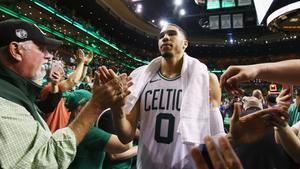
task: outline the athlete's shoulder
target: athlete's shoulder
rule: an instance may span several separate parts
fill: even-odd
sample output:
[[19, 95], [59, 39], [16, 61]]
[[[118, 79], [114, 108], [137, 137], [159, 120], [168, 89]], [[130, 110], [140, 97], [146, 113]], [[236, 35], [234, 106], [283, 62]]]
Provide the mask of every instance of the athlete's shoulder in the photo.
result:
[[209, 75], [209, 79], [214, 81], [218, 82], [218, 78], [216, 74], [210, 72], [208, 73]]

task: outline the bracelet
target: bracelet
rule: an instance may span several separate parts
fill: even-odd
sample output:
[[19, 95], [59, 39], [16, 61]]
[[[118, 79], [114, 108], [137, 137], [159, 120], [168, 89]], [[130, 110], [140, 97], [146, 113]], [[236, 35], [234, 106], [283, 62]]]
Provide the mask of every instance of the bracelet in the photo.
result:
[[84, 64], [84, 66], [88, 67], [89, 65], [88, 64]]

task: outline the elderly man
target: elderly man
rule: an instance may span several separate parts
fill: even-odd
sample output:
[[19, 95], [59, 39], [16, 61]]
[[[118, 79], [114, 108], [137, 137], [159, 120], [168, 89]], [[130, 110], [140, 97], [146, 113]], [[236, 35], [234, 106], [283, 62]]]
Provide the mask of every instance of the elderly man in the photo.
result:
[[121, 107], [124, 103], [123, 98], [128, 94], [126, 85], [130, 85], [129, 80], [125, 75], [114, 79], [104, 85], [100, 86], [97, 80], [94, 85], [93, 96], [89, 102], [82, 110], [76, 119], [67, 127], [59, 130], [52, 134], [48, 127], [39, 114], [39, 110], [35, 104], [35, 95], [39, 93], [39, 86], [32, 81], [33, 79], [41, 74], [41, 66], [46, 63], [51, 57], [48, 52], [49, 48], [57, 48], [62, 42], [47, 37], [37, 26], [20, 20], [12, 19], [0, 22], [0, 91], [0, 105], [1, 109], [0, 124], [0, 168], [67, 168], [74, 158], [76, 154], [76, 147], [81, 141], [90, 128], [96, 120], [100, 112], [108, 107]]

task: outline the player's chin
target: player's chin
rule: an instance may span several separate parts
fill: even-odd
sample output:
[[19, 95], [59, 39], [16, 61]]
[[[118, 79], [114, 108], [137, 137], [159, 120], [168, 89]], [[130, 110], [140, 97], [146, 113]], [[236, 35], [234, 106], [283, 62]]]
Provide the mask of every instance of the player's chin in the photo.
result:
[[166, 58], [171, 58], [173, 55], [174, 54], [168, 51], [165, 52], [161, 52], [161, 54], [164, 58], [168, 59]]

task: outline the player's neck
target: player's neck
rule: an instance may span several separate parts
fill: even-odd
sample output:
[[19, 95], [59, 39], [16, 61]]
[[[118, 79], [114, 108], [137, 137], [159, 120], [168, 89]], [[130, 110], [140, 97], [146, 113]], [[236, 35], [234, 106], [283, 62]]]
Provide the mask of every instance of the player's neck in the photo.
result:
[[162, 60], [160, 69], [160, 73], [164, 76], [168, 78], [170, 78], [177, 77], [181, 72], [182, 65], [183, 61], [183, 55], [180, 57], [175, 57], [175, 56], [171, 58], [163, 59]]

